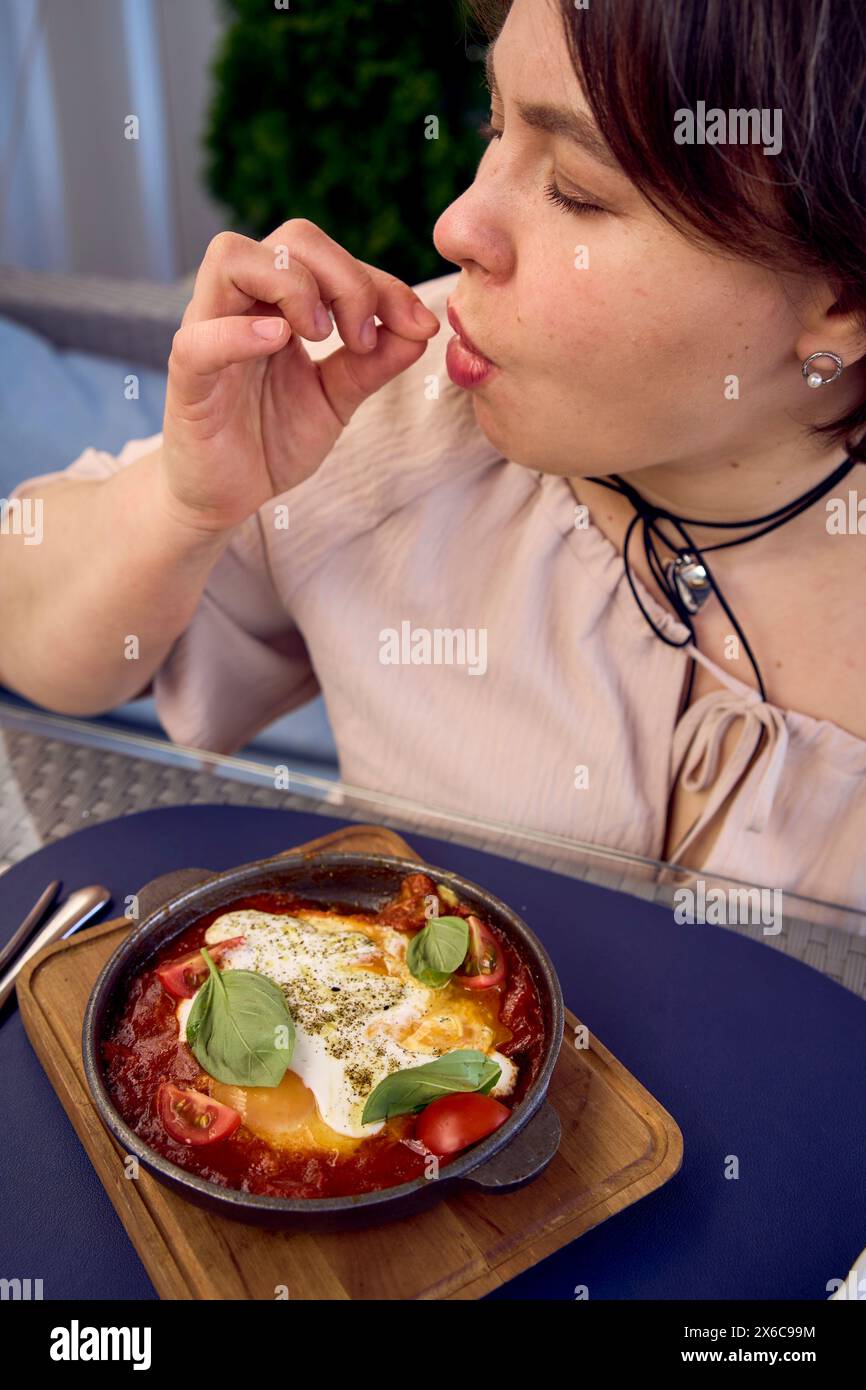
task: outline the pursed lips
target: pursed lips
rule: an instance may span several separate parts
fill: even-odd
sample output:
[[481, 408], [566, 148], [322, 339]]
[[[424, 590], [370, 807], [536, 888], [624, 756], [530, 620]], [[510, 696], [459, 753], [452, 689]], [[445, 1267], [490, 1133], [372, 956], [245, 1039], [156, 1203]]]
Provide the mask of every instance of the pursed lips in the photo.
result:
[[445, 306], [449, 323], [468, 349], [475, 354], [494, 365], [493, 359], [481, 350], [468, 334], [463, 326], [456, 310], [450, 302]]

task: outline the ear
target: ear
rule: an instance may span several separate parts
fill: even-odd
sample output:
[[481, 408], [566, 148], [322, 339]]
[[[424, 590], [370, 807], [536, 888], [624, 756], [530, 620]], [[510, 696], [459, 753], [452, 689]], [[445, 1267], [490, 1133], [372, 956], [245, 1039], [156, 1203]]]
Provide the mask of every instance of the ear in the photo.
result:
[[831, 351], [841, 357], [845, 366], [849, 367], [866, 356], [866, 312], [845, 308], [837, 290], [822, 280], [806, 297], [799, 310], [801, 329], [794, 350], [801, 361], [816, 353]]

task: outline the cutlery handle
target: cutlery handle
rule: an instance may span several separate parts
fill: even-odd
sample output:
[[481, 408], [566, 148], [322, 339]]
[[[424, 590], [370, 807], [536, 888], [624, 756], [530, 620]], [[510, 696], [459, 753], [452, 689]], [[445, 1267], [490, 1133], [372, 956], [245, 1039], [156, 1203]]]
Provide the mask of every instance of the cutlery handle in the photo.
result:
[[73, 891], [67, 899], [52, 915], [25, 950], [0, 980], [0, 1009], [4, 1005], [13, 988], [18, 974], [25, 963], [44, 947], [55, 942], [65, 936], [99, 911], [111, 899], [108, 890], [101, 886], [90, 886]]
[[52, 881], [45, 889], [0, 953], [0, 971], [3, 971], [9, 962], [14, 959], [48, 909], [60, 888], [60, 881]]

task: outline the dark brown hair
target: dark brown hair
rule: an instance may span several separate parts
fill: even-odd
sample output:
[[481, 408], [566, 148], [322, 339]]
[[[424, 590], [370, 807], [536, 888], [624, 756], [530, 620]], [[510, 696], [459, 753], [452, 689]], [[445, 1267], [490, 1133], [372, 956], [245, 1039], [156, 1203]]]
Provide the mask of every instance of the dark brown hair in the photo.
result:
[[[571, 61], [598, 127], [626, 175], [654, 207], [682, 232], [774, 269], [827, 278], [843, 311], [857, 313], [866, 330], [866, 11], [863, 0], [589, 0], [585, 10], [570, 0], [558, 0]], [[674, 138], [677, 111], [695, 110], [700, 100], [709, 109], [782, 111], [781, 151], [767, 156], [759, 144], [677, 144]], [[851, 413], [813, 428], [856, 458], [866, 460], [866, 394]], [[496, 36], [510, 9], [511, 0], [464, 0], [489, 40]]]

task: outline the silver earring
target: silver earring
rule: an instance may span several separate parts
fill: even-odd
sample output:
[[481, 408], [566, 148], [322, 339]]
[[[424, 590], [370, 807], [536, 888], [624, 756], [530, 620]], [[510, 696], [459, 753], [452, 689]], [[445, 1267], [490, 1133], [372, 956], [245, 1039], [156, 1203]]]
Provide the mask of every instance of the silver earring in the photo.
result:
[[[838, 379], [843, 370], [844, 364], [842, 358], [832, 351], [814, 352], [803, 361], [801, 370], [808, 386], [812, 388], [818, 388], [829, 384]], [[825, 378], [819, 370], [812, 370], [812, 363], [821, 358], [829, 358], [834, 364], [834, 373]]]

